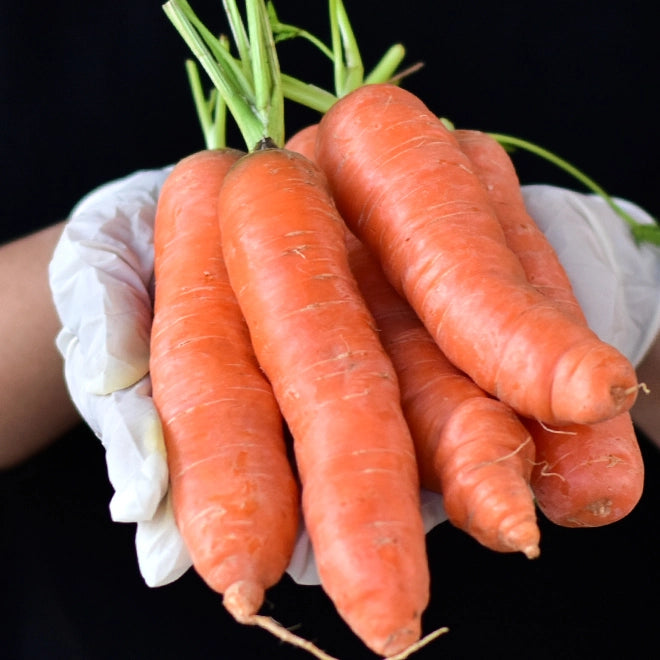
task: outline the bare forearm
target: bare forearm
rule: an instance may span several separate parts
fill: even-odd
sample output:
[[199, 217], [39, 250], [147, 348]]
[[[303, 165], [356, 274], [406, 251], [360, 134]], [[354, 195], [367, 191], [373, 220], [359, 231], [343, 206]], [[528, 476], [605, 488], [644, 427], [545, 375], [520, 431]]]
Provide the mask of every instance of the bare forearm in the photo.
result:
[[632, 417], [637, 426], [652, 440], [660, 447], [660, 334], [654, 344], [637, 370], [639, 381], [644, 384], [650, 393], [641, 392], [632, 410]]
[[63, 361], [55, 346], [55, 339], [59, 325], [48, 284], [48, 264], [63, 227], [60, 223], [0, 247], [0, 376], [0, 469], [16, 465], [44, 447], [78, 422], [78, 416], [68, 394], [63, 375]]

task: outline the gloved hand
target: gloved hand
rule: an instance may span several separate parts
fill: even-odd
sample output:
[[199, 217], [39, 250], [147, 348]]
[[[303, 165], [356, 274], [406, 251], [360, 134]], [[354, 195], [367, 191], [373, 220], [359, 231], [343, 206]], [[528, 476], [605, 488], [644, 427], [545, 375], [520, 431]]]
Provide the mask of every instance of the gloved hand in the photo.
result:
[[109, 479], [115, 492], [110, 504], [111, 516], [116, 522], [137, 522], [136, 545], [140, 571], [149, 586], [158, 586], [175, 580], [189, 568], [191, 561], [173, 518], [168, 492], [168, 470], [160, 420], [152, 401], [149, 374], [149, 337], [153, 314], [151, 298], [153, 271], [153, 225], [159, 191], [169, 172], [169, 167], [161, 170], [143, 171], [103, 186], [86, 196], [73, 210], [54, 253], [50, 266], [50, 282], [55, 304], [63, 326], [57, 338], [57, 345], [65, 360], [65, 378], [72, 398], [83, 418], [104, 444]]
[[[149, 337], [152, 315], [153, 225], [158, 194], [170, 168], [158, 170], [142, 171], [99, 188], [81, 201], [73, 210], [50, 266], [50, 278], [55, 304], [63, 325], [57, 344], [65, 359], [66, 381], [75, 404], [105, 447], [109, 478], [116, 493], [109, 504], [113, 520], [137, 523], [136, 546], [140, 570], [148, 586], [159, 586], [177, 579], [192, 564], [175, 524], [168, 495], [167, 465], [161, 427], [152, 402], [148, 371]], [[530, 211], [555, 246], [575, 286], [577, 296], [592, 326], [602, 338], [620, 348], [635, 364], [642, 358], [660, 325], [660, 307], [656, 290], [660, 282], [660, 250], [646, 246], [637, 249], [627, 232], [627, 226], [598, 198], [547, 186], [528, 186], [523, 190]], [[288, 572], [300, 584], [315, 584], [319, 582], [307, 533], [302, 528]], [[424, 491], [422, 495], [423, 514], [427, 531], [447, 519], [440, 496]], [[651, 221], [640, 208], [621, 201], [637, 219]], [[608, 293], [604, 294], [604, 282], [608, 282]]]

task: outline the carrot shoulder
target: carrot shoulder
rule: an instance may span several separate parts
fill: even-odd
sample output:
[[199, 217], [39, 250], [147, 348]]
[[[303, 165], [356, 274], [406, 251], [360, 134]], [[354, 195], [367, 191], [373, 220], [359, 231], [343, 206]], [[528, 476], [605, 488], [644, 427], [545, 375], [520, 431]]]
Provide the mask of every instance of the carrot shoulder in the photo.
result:
[[453, 136], [419, 99], [399, 87], [387, 85], [366, 85], [343, 97], [322, 117], [317, 138], [316, 159], [328, 177], [339, 211], [355, 234], [376, 253], [390, 282], [408, 299], [447, 357], [484, 389], [523, 414], [551, 423], [590, 422], [604, 420], [630, 408], [636, 396], [636, 380], [633, 367], [617, 350], [599, 340], [586, 326], [572, 321], [527, 281], [523, 268], [509, 247], [485, 192]]
[[[537, 463], [531, 479], [539, 507], [549, 519], [564, 526], [600, 526], [614, 522], [626, 516], [636, 505], [642, 494], [644, 478], [643, 460], [629, 413], [625, 412], [609, 420], [591, 425], [573, 424], [554, 430], [531, 419], [525, 422], [535, 441]], [[486, 189], [503, 228], [508, 245], [518, 256], [530, 282], [571, 316], [586, 326], [587, 321], [574, 294], [570, 281], [554, 249], [526, 210], [515, 168], [507, 153], [495, 139], [480, 131], [457, 130], [455, 134], [462, 149], [470, 159]]]
[[413, 444], [401, 408], [396, 374], [377, 337], [373, 321], [359, 293], [347, 261], [343, 221], [336, 211], [323, 173], [309, 159], [286, 150], [268, 148], [254, 151], [237, 163], [228, 174], [220, 192], [219, 205], [223, 250], [230, 278], [250, 330], [257, 357], [272, 386], [294, 439], [294, 451], [302, 483], [303, 513], [315, 553], [321, 583], [346, 622], [371, 649], [386, 656], [402, 650], [420, 637], [421, 616], [429, 598], [429, 577], [419, 499], [419, 484]]
[[265, 589], [280, 580], [291, 558], [297, 533], [299, 504], [298, 489], [287, 455], [283, 434], [283, 421], [271, 388], [256, 362], [249, 335], [228, 279], [222, 256], [216, 206], [217, 195], [224, 175], [241, 154], [232, 150], [199, 152], [180, 161], [165, 182], [159, 200], [155, 224], [155, 309], [151, 340], [151, 374], [154, 400], [162, 421], [167, 450], [175, 518], [197, 571], [210, 587], [223, 594], [225, 604], [238, 620], [255, 613], [262, 604]]

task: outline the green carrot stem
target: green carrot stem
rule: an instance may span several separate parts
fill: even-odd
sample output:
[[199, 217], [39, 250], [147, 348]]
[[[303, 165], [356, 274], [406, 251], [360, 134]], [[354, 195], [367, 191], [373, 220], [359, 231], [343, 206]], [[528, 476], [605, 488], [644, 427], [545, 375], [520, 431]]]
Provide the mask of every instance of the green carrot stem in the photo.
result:
[[268, 137], [281, 146], [284, 140], [284, 103], [278, 62], [264, 0], [246, 0], [247, 30], [233, 0], [227, 0], [225, 5], [238, 50], [242, 53], [242, 59], [236, 60], [214, 35], [204, 27], [186, 0], [170, 0], [162, 7], [166, 14], [211, 79], [237, 124], [247, 146], [250, 151], [263, 139]]
[[226, 146], [226, 105], [223, 98], [218, 94], [216, 89], [212, 89], [207, 98], [204, 93], [197, 65], [193, 60], [186, 60], [185, 64], [188, 80], [193, 96], [195, 107], [204, 138], [204, 142], [207, 149], [218, 149]]

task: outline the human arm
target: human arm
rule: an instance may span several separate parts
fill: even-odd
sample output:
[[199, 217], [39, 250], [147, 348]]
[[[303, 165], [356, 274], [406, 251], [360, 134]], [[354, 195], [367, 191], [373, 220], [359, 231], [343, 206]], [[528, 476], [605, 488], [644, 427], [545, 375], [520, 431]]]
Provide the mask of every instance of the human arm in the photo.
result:
[[637, 427], [660, 448], [660, 334], [658, 334], [653, 344], [638, 367], [637, 372], [639, 381], [647, 387], [649, 393], [641, 392], [631, 411], [632, 418]]
[[48, 283], [48, 263], [65, 223], [59, 222], [36, 232], [19, 238], [0, 246], [0, 371], [0, 469], [7, 469], [17, 465], [45, 447], [81, 420], [71, 400], [64, 379], [62, 358], [55, 345], [55, 338], [60, 326]]

